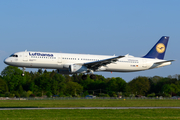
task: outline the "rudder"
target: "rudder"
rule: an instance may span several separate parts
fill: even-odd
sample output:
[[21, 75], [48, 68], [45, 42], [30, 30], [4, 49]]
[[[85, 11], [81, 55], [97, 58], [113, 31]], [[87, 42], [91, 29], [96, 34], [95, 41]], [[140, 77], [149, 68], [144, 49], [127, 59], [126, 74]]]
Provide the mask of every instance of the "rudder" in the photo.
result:
[[151, 58], [164, 59], [164, 56], [166, 51], [169, 38], [168, 36], [165, 36], [161, 37], [161, 38], [153, 47], [143, 58]]

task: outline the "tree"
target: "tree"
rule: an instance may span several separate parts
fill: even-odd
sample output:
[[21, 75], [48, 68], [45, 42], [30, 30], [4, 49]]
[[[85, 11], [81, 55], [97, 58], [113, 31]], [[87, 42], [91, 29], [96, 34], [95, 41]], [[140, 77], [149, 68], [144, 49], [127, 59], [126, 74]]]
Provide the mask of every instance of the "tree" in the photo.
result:
[[93, 84], [94, 80], [90, 79], [88, 75], [87, 78], [88, 79], [81, 81], [80, 85], [82, 85], [85, 91], [86, 90], [93, 90], [95, 88], [92, 88], [91, 84]]
[[[20, 96], [22, 96], [24, 91], [22, 85], [19, 85], [19, 86], [18, 90], [17, 90]], [[24, 97], [24, 96], [23, 95], [23, 97]]]
[[21, 75], [22, 71], [23, 70], [21, 70], [17, 67], [11, 66], [7, 66], [1, 73], [2, 77], [8, 77], [6, 76], [11, 77], [14, 75]]
[[42, 97], [46, 91], [50, 91], [51, 93], [51, 85], [49, 81], [50, 81], [50, 77], [49, 73], [45, 73], [43, 74], [39, 77], [35, 79], [35, 83], [38, 87], [38, 91], [42, 93]]
[[8, 92], [8, 88], [6, 83], [1, 77], [0, 79], [0, 93], [2, 94], [6, 92]]
[[[148, 93], [149, 94], [154, 93], [158, 93], [161, 89], [161, 84], [158, 84], [161, 82], [162, 78], [163, 77], [158, 76], [154, 76], [154, 77], [149, 78], [150, 84], [150, 89]], [[158, 87], [157, 88], [157, 86], [158, 86]]]
[[19, 87], [19, 85], [23, 85], [22, 86], [26, 83], [26, 77], [23, 77], [21, 76], [22, 70], [21, 70], [17, 67], [12, 66], [8, 66], [1, 72], [1, 76], [2, 75], [5, 82], [6, 82], [10, 92], [12, 91], [16, 91]]
[[115, 78], [111, 78], [111, 80], [107, 83], [107, 87], [109, 91], [120, 92], [125, 92], [126, 90], [127, 85], [126, 81], [119, 77]]
[[38, 69], [38, 73], [42, 74], [43, 73], [42, 69]]
[[51, 86], [52, 94], [57, 95], [64, 92], [66, 87], [66, 80], [64, 76], [60, 74], [51, 73], [50, 76], [52, 78], [51, 81]]
[[128, 84], [130, 87], [132, 93], [138, 95], [143, 95], [147, 94], [148, 90], [149, 92], [150, 87], [150, 83], [147, 77], [142, 77], [140, 76], [136, 78], [129, 82]]
[[170, 87], [171, 85], [171, 90], [173, 94], [179, 95], [180, 91], [180, 85], [178, 84], [171, 84]]
[[82, 93], [83, 89], [83, 87], [77, 83], [75, 82], [71, 82], [71, 81], [67, 83], [65, 93], [67, 95], [77, 96], [78, 94]]
[[46, 93], [47, 97], [51, 97], [52, 95], [53, 94], [49, 91]]

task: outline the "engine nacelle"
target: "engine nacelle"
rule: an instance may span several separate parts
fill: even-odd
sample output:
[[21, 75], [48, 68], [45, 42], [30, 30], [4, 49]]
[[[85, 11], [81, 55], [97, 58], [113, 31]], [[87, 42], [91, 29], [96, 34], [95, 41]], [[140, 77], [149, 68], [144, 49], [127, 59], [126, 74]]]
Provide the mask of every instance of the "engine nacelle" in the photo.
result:
[[57, 73], [62, 74], [73, 74], [71, 73], [70, 73], [68, 69], [57, 69]]
[[69, 72], [72, 73], [86, 73], [88, 69], [87, 67], [80, 65], [70, 65], [69, 68]]

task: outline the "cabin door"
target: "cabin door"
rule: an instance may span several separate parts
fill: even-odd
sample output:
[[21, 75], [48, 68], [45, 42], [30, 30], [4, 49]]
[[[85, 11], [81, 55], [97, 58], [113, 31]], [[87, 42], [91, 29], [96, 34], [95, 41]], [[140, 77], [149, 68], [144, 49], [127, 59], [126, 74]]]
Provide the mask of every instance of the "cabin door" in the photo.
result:
[[58, 63], [62, 63], [62, 60], [61, 55], [58, 55]]
[[28, 52], [24, 52], [23, 55], [23, 61], [28, 61]]
[[147, 61], [145, 60], [143, 60], [143, 65], [142, 66], [143, 68], [147, 68]]

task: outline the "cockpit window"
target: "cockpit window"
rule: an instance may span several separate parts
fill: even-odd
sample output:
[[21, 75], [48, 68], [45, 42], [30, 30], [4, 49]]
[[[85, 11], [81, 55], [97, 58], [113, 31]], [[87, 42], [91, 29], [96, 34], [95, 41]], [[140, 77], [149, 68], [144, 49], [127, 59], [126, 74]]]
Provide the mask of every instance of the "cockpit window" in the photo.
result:
[[11, 57], [18, 57], [18, 55], [13, 54], [11, 55], [9, 56]]

